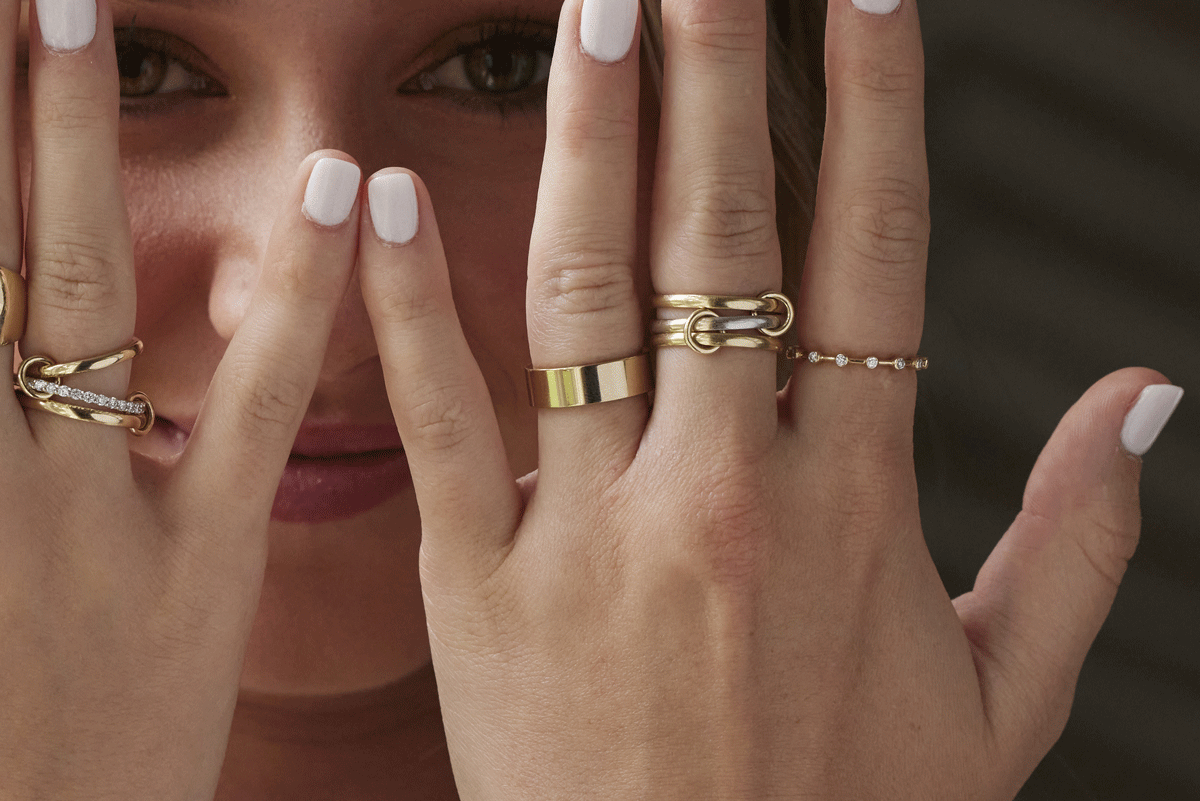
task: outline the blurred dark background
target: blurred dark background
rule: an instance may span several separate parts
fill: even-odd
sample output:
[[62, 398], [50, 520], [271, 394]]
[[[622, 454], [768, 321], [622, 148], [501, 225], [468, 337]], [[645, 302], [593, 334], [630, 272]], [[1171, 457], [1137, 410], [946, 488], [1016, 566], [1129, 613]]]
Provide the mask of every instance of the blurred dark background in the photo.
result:
[[929, 308], [923, 348], [935, 368], [922, 375], [917, 434], [922, 510], [931, 549], [952, 595], [968, 590], [980, 565], [1020, 508], [1024, 480], [1059, 418], [1092, 383], [1108, 372], [1133, 364], [1153, 367], [1190, 392], [1156, 446], [1146, 457], [1142, 483], [1144, 533], [1113, 610], [1083, 670], [1070, 723], [1062, 739], [1021, 798], [1105, 801], [1200, 801], [1200, 3], [1195, 0], [919, 0], [927, 46], [929, 138], [934, 224], [929, 277]]

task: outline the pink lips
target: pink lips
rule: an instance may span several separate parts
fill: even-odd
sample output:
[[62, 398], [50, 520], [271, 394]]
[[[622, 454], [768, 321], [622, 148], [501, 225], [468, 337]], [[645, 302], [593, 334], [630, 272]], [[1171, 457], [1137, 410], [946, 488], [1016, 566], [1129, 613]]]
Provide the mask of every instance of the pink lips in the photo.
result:
[[377, 426], [336, 425], [332, 426], [304, 426], [298, 434], [275, 497], [271, 518], [281, 521], [316, 523], [350, 518], [374, 508], [410, 485], [411, 477], [398, 433], [393, 425]]
[[[305, 424], [298, 434], [276, 493], [271, 519], [294, 523], [319, 523], [351, 518], [372, 509], [411, 485], [411, 475], [398, 433], [393, 425]], [[180, 452], [191, 428], [190, 422], [181, 424], [163, 420], [164, 425], [156, 428], [158, 434], [176, 443]]]

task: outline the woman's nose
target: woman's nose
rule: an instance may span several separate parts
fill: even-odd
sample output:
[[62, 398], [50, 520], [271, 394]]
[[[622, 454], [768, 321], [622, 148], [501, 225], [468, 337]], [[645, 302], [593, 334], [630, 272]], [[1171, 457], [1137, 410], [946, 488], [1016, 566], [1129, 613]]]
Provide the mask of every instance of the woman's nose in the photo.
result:
[[[353, 134], [346, 130], [354, 125], [335, 109], [283, 105], [264, 128], [239, 143], [228, 143], [229, 158], [221, 159], [224, 177], [214, 179], [217, 185], [238, 188], [225, 196], [219, 215], [221, 231], [216, 247], [208, 303], [208, 316], [216, 333], [225, 340], [231, 339], [247, 309], [262, 272], [275, 221], [284, 210], [280, 205], [293, 197], [291, 182], [296, 180], [297, 167], [311, 152], [321, 149], [338, 149], [358, 160]], [[354, 277], [342, 301], [330, 337], [322, 373], [322, 382], [340, 380], [376, 359], [377, 349], [358, 283]], [[361, 163], [365, 170], [375, 159]]]

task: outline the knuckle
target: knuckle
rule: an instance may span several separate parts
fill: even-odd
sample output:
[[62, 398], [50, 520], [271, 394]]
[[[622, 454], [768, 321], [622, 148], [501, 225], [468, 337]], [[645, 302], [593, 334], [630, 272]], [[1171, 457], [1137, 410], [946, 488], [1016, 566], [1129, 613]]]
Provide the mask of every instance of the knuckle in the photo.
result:
[[842, 66], [841, 75], [842, 88], [849, 95], [872, 102], [907, 109], [919, 104], [924, 82], [923, 66], [900, 62], [864, 58], [847, 60]]
[[107, 311], [117, 307], [121, 295], [114, 280], [115, 258], [102, 247], [86, 244], [79, 240], [65, 239], [56, 243], [39, 247], [35, 260], [34, 278], [36, 282], [39, 304], [66, 311], [90, 310]]
[[309, 391], [302, 383], [280, 371], [271, 377], [239, 370], [235, 379], [235, 395], [240, 405], [241, 435], [253, 443], [265, 445], [275, 443], [284, 431], [288, 429], [307, 405]]
[[94, 130], [108, 123], [112, 116], [112, 112], [105, 104], [97, 102], [97, 98], [89, 95], [57, 91], [49, 94], [35, 104], [38, 118], [44, 127], [45, 132], [53, 136], [55, 131], [68, 134]]
[[633, 146], [639, 135], [637, 114], [635, 109], [624, 113], [616, 112], [612, 109], [583, 103], [568, 103], [555, 117], [558, 133], [571, 156], [578, 158], [586, 154], [592, 156], [596, 147], [614, 146], [612, 162], [622, 164], [628, 155], [625, 145]]
[[1082, 556], [1090, 565], [1099, 578], [1111, 587], [1115, 593], [1137, 548], [1140, 533], [1138, 528], [1114, 523], [1105, 512], [1089, 515], [1084, 526], [1075, 533], [1072, 540]]
[[544, 262], [545, 279], [539, 283], [534, 300], [535, 308], [551, 317], [579, 318], [605, 315], [613, 311], [628, 308], [637, 302], [635, 280], [624, 253], [605, 243], [580, 243], [578, 237], [573, 237], [571, 242], [578, 247], [573, 252], [548, 255]]
[[322, 269], [305, 258], [295, 258], [281, 260], [275, 267], [275, 286], [283, 299], [308, 305], [317, 304], [328, 304], [336, 289], [330, 280], [331, 276], [338, 275], [337, 271]]
[[924, 259], [928, 245], [930, 230], [927, 191], [909, 181], [897, 180], [888, 185], [858, 192], [845, 205], [841, 214], [845, 227], [844, 248], [858, 260], [876, 264], [906, 266]]
[[752, 59], [758, 58], [765, 46], [766, 27], [764, 18], [749, 11], [753, 4], [744, 7], [740, 5], [724, 6], [718, 9], [709, 8], [706, 4], [695, 4], [687, 9], [676, 27], [678, 38], [682, 46], [680, 52], [684, 58], [702, 67], [715, 63], [729, 63], [741, 65]]
[[423, 451], [429, 453], [447, 452], [455, 450], [468, 440], [474, 427], [474, 421], [465, 404], [458, 389], [449, 387], [438, 387], [427, 393], [426, 397], [420, 399], [409, 408], [409, 424], [413, 435], [420, 443]]
[[379, 308], [384, 318], [393, 325], [401, 327], [419, 327], [437, 321], [440, 317], [440, 306], [434, 297], [427, 293], [418, 291], [412, 287], [401, 286], [380, 292], [376, 295]]
[[695, 192], [687, 206], [691, 222], [685, 247], [692, 251], [689, 255], [730, 259], [763, 258], [773, 253], [777, 239], [774, 197], [761, 187], [757, 174], [750, 176], [747, 171], [739, 175], [714, 179]]

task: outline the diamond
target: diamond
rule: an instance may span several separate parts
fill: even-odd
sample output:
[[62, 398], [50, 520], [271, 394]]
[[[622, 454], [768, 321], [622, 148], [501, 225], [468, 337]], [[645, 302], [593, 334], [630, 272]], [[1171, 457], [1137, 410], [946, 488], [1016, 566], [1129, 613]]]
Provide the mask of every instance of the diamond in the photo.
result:
[[923, 370], [928, 367], [928, 359], [922, 358], [917, 360], [915, 367], [916, 369]]
[[905, 358], [896, 358], [894, 365], [896, 370], [904, 370], [907, 364]]
[[808, 354], [808, 359], [811, 363], [815, 364], [819, 362], [821, 358], [820, 354], [818, 352], [814, 351]]
[[835, 363], [836, 363], [838, 367], [844, 367], [848, 365], [849, 359], [846, 355], [842, 354], [838, 354], [835, 359]]
[[99, 405], [102, 401], [101, 397], [91, 392], [84, 392], [82, 398], [85, 402]]
[[866, 359], [865, 362], [867, 368], [872, 370], [877, 368], [879, 364], [879, 358], [872, 356]]

